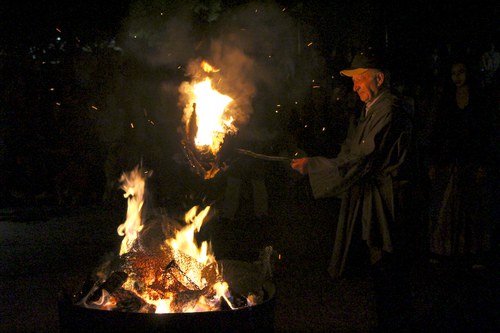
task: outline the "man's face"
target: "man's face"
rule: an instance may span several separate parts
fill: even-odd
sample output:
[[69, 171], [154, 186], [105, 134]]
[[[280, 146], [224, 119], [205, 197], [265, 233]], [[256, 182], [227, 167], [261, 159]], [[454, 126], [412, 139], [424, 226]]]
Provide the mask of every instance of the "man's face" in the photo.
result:
[[368, 103], [373, 100], [377, 97], [381, 86], [384, 79], [384, 74], [378, 71], [370, 69], [358, 75], [354, 75], [352, 78], [353, 84], [353, 89], [358, 95], [361, 101], [365, 103]]

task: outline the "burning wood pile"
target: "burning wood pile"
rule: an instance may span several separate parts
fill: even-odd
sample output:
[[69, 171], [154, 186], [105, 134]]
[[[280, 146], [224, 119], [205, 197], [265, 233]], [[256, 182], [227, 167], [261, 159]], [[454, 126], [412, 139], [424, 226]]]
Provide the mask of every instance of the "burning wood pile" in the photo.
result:
[[161, 229], [155, 229], [155, 236], [158, 230], [164, 236], [152, 241], [147, 239], [147, 229], [142, 222], [145, 185], [145, 173], [137, 168], [121, 177], [122, 187], [128, 200], [127, 219], [117, 230], [123, 237], [119, 256], [114, 256], [108, 260], [89, 278], [85, 282], [81, 289], [72, 295], [72, 303], [86, 308], [126, 312], [159, 313], [202, 312], [235, 309], [252, 306], [263, 302], [266, 298], [263, 286], [271, 276], [271, 264], [272, 248], [268, 247], [263, 250], [259, 261], [251, 263], [223, 260], [217, 263], [209, 245], [205, 240], [199, 247], [194, 236], [207, 218], [210, 206], [198, 211], [199, 207], [194, 207], [185, 215], [185, 225], [180, 227], [170, 219], [160, 221]]

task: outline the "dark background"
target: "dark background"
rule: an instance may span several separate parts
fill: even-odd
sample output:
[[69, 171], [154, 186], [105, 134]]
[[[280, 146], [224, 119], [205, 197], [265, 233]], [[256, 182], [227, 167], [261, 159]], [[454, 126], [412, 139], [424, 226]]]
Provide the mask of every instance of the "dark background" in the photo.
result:
[[[0, 332], [55, 332], [58, 328], [57, 300], [60, 290], [69, 280], [79, 282], [96, 267], [104, 253], [117, 253], [120, 240], [115, 230], [125, 217], [126, 201], [116, 182], [122, 171], [128, 171], [141, 160], [155, 171], [148, 185], [157, 196], [158, 213], [184, 212], [199, 202], [196, 193], [220, 200], [224, 187], [220, 180], [205, 182], [190, 173], [186, 164], [174, 163], [173, 157], [179, 144], [176, 129], [180, 117], [175, 98], [165, 98], [157, 89], [164, 84], [173, 92], [186, 74], [173, 63], [162, 67], [140, 57], [148, 48], [140, 44], [136, 49], [125, 49], [122, 23], [129, 17], [129, 1], [4, 1], [0, 13], [0, 131], [0, 229]], [[277, 288], [276, 332], [312, 331], [319, 332], [370, 332], [376, 323], [371, 283], [362, 271], [359, 277], [339, 282], [331, 280], [326, 274], [340, 202], [334, 199], [314, 200], [310, 194], [307, 180], [281, 165], [273, 164], [269, 178], [270, 220], [263, 223], [251, 220], [251, 195], [244, 193], [245, 206], [238, 221], [231, 225], [209, 224], [218, 256], [253, 261], [261, 248], [271, 244], [282, 257], [275, 275]], [[405, 77], [431, 85], [425, 74], [427, 58], [435, 46], [444, 54], [448, 45], [461, 49], [469, 47], [476, 60], [492, 40], [499, 46], [498, 1], [366, 1], [334, 1], [280, 2], [294, 20], [305, 64], [329, 63], [335, 50], [343, 55], [367, 45], [383, 45], [393, 56]], [[415, 314], [421, 327], [415, 327], [417, 332], [494, 332], [498, 325], [498, 247], [490, 270], [471, 271], [454, 262], [441, 266], [429, 266], [425, 257], [415, 267], [411, 278], [416, 295]], [[177, 1], [143, 1], [145, 8], [155, 5], [176, 11]], [[207, 20], [202, 10], [194, 34], [203, 35]], [[247, 1], [223, 1], [222, 12], [243, 5]], [[304, 66], [302, 76], [297, 75], [297, 81], [307, 81], [310, 67]], [[110, 181], [114, 191], [106, 196], [105, 183]], [[311, 131], [309, 138], [321, 142], [322, 137]], [[417, 238], [424, 237], [425, 225], [423, 220]], [[317, 119], [318, 129], [323, 128], [323, 119]], [[124, 145], [126, 158], [118, 158]], [[312, 100], [305, 98], [298, 103], [304, 105]], [[117, 36], [117, 50], [111, 42]], [[329, 75], [334, 67], [327, 66]]]
[[[168, 170], [179, 143], [177, 131], [181, 116], [177, 103], [176, 90], [186, 75], [186, 62], [191, 58], [204, 55], [207, 40], [219, 34], [231, 35], [231, 29], [223, 26], [228, 23], [239, 30], [239, 24], [252, 34], [243, 37], [238, 45], [261, 67], [254, 71], [260, 75], [253, 102], [255, 108], [267, 109], [260, 120], [272, 128], [281, 127], [297, 115], [304, 115], [313, 98], [311, 84], [321, 86], [324, 99], [329, 95], [336, 81], [347, 80], [338, 76], [339, 67], [348, 65], [353, 53], [368, 46], [377, 46], [389, 55], [398, 78], [429, 85], [427, 68], [431, 53], [436, 47], [442, 57], [459, 50], [478, 60], [492, 41], [498, 44], [500, 8], [495, 1], [372, 1], [278, 1], [278, 14], [285, 13], [291, 20], [288, 27], [283, 26], [283, 16], [256, 23], [248, 12], [231, 21], [224, 14], [248, 5], [249, 1], [72, 1], [10, 1], [2, 5], [0, 21], [1, 86], [2, 102], [0, 117], [2, 133], [2, 168], [6, 170], [1, 180], [7, 188], [24, 187], [38, 195], [48, 188], [63, 186], [54, 193], [84, 187], [96, 194], [78, 194], [84, 198], [96, 201], [104, 191], [105, 178], [110, 176], [104, 165], [117, 154], [121, 144], [131, 146], [127, 160], [114, 160], [116, 170], [112, 177], [118, 178], [120, 170], [128, 170], [141, 161], [158, 170]], [[185, 183], [175, 184], [182, 176], [175, 170], [157, 171], [158, 185], [176, 190], [189, 187]], [[294, 73], [288, 78], [282, 78], [281, 66], [293, 58]], [[289, 44], [281, 44], [280, 34], [287, 33], [291, 36]], [[278, 118], [273, 110], [277, 103], [285, 109]], [[320, 130], [323, 126], [322, 114], [314, 113]], [[267, 56], [273, 52], [276, 62], [268, 62]], [[308, 147], [323, 145], [312, 140]], [[74, 174], [82, 175], [80, 181], [75, 180]], [[286, 48], [288, 53], [277, 54]]]
[[[345, 1], [333, 0], [328, 2], [314, 1], [276, 1], [283, 6], [292, 11], [294, 16], [316, 27], [323, 44], [326, 48], [357, 35], [368, 35], [364, 38], [377, 39], [384, 39], [387, 32], [393, 48], [411, 50], [428, 49], [438, 42], [471, 43], [476, 47], [499, 37], [498, 19], [500, 11], [497, 1], [484, 0], [478, 1], [466, 0], [458, 2], [450, 0], [437, 1], [427, 0], [403, 1], [392, 0], [380, 1]], [[130, 0], [90, 1], [77, 1], [71, 2], [50, 0], [52, 1], [10, 1], [2, 5], [1, 35], [3, 43], [12, 45], [37, 42], [44, 38], [50, 38], [56, 26], [74, 34], [90, 38], [98, 32], [115, 33], [119, 31], [119, 23], [127, 14]], [[222, 8], [234, 7], [249, 1], [221, 1]], [[210, 1], [199, 1], [199, 3], [210, 3]]]

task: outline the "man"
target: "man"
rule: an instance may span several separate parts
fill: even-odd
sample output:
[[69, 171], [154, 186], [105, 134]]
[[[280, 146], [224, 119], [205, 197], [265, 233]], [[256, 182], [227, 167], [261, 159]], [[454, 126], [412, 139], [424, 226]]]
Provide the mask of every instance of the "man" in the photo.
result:
[[341, 277], [345, 270], [348, 259], [357, 249], [354, 245], [363, 246], [369, 260], [374, 283], [380, 331], [400, 331], [408, 306], [409, 287], [407, 283], [408, 262], [404, 256], [406, 239], [401, 211], [400, 192], [406, 182], [402, 174], [410, 140], [411, 130], [409, 114], [400, 104], [397, 98], [389, 90], [382, 60], [370, 51], [355, 55], [350, 69], [341, 70], [341, 75], [353, 78], [353, 88], [365, 106], [360, 117], [349, 130], [347, 136], [337, 157], [330, 159], [323, 157], [309, 157], [292, 160], [291, 167], [303, 174], [308, 174], [312, 192], [315, 198], [335, 196], [342, 199], [332, 258], [328, 270], [333, 278]]

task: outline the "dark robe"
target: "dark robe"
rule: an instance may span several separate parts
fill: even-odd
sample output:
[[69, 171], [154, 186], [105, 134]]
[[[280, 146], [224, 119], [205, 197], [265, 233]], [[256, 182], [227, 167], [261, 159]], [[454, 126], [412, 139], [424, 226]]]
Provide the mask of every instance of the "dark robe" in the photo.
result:
[[[435, 169], [435, 176], [431, 183], [430, 202], [430, 223], [429, 227], [430, 239], [430, 252], [442, 256], [471, 255], [481, 255], [491, 250], [491, 235], [493, 226], [491, 192], [492, 192], [492, 172], [495, 168], [494, 148], [492, 138], [493, 132], [491, 115], [494, 109], [486, 95], [471, 87], [468, 105], [463, 108], [459, 108], [456, 101], [455, 89], [445, 94], [439, 108], [440, 112], [431, 143], [429, 154], [431, 163]], [[479, 169], [486, 171], [484, 177], [478, 177]]]
[[402, 168], [409, 146], [411, 134], [411, 126], [410, 115], [400, 104], [396, 97], [386, 90], [382, 92], [370, 108], [367, 117], [363, 115], [349, 130], [340, 152], [336, 158], [312, 157], [308, 165], [309, 178], [314, 197], [319, 198], [336, 196], [342, 199], [332, 258], [328, 270], [332, 277], [339, 277], [343, 273], [356, 227], [361, 229], [361, 236], [369, 248], [371, 263], [375, 263], [381, 258], [382, 252], [391, 253], [403, 243], [399, 233], [404, 229], [398, 217], [399, 190], [403, 187], [406, 181], [403, 176]]

